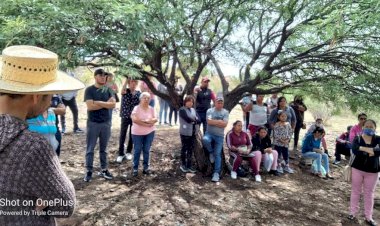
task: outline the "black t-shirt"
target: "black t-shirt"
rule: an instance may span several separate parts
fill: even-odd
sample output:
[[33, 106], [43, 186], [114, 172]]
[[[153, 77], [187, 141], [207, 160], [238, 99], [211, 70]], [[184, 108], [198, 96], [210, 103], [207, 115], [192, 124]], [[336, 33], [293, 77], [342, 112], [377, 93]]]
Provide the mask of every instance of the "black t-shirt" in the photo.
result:
[[[58, 105], [63, 104], [61, 97], [58, 95], [53, 95], [52, 100], [51, 98], [51, 103], [50, 107], [55, 108], [59, 107], [58, 106]], [[59, 127], [58, 126], [59, 122], [59, 118], [57, 114], [56, 117], [56, 126], [58, 131], [59, 131]]]
[[[110, 98], [114, 96], [109, 88], [107, 87], [98, 88], [93, 85], [91, 86], [86, 88], [84, 97], [84, 101], [90, 100], [97, 101], [102, 101], [107, 102]], [[88, 120], [92, 122], [102, 123], [103, 122], [107, 122], [111, 120], [112, 114], [112, 109], [109, 109], [103, 108], [98, 110], [92, 111], [87, 111], [88, 113]]]
[[197, 93], [196, 100], [196, 111], [199, 112], [207, 112], [208, 109], [211, 108], [211, 99], [212, 91], [209, 89], [202, 89]]

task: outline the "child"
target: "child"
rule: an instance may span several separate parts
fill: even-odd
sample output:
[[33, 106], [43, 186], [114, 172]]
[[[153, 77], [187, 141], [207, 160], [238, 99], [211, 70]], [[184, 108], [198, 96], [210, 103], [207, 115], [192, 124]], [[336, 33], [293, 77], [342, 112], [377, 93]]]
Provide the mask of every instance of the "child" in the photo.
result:
[[288, 149], [290, 140], [292, 136], [293, 132], [292, 128], [289, 122], [287, 122], [287, 116], [285, 111], [279, 110], [278, 113], [277, 118], [277, 122], [274, 126], [273, 135], [274, 133], [274, 141], [273, 139], [274, 148], [278, 153], [278, 159], [283, 158], [283, 161], [279, 162], [277, 170], [279, 173], [283, 173], [284, 171], [292, 174], [294, 171], [289, 166], [289, 151]]
[[[306, 138], [306, 135], [310, 134], [314, 131], [316, 127], [320, 127], [320, 128], [324, 129], [323, 120], [321, 118], [317, 118], [315, 124], [311, 125], [308, 130], [305, 136]], [[331, 157], [331, 156], [328, 152], [327, 145], [325, 137], [326, 134], [324, 132], [321, 142], [322, 146], [324, 150], [325, 151], [323, 152], [327, 154], [330, 159]]]

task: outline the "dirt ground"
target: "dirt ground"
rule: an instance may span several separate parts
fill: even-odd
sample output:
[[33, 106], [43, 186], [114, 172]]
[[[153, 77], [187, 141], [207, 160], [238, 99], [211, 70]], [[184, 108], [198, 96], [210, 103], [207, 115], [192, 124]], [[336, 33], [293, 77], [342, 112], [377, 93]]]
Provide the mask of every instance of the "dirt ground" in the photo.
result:
[[[180, 142], [178, 132], [178, 127], [158, 126], [151, 152], [151, 166], [156, 174], [149, 176], [140, 175], [136, 178], [132, 178], [131, 172], [132, 166], [131, 160], [121, 164], [114, 163], [117, 155], [120, 120], [118, 114], [114, 114], [112, 132], [112, 136], [109, 143], [109, 154], [110, 170], [115, 177], [111, 182], [97, 176], [89, 183], [83, 182], [84, 171], [85, 134], [76, 135], [71, 133], [71, 113], [68, 109], [67, 117], [68, 133], [63, 138], [61, 161], [64, 169], [73, 182], [76, 189], [77, 201], [76, 211], [71, 218], [58, 220], [59, 225], [179, 225], [316, 225], [364, 225], [363, 216], [358, 223], [349, 222], [346, 218], [348, 213], [350, 190], [350, 185], [343, 181], [342, 176], [343, 166], [331, 166], [335, 180], [322, 180], [310, 174], [309, 167], [299, 167], [298, 158], [292, 151], [290, 155], [296, 158], [290, 160], [291, 165], [297, 172], [292, 175], [286, 174], [280, 177], [275, 177], [262, 172], [262, 183], [257, 183], [250, 177], [231, 180], [228, 174], [224, 176], [219, 184], [212, 183], [209, 178], [203, 178], [200, 172], [194, 175], [182, 173], [179, 168], [180, 162]], [[330, 132], [328, 127], [327, 140], [332, 154], [335, 139], [347, 126], [343, 122], [338, 131], [336, 124]], [[81, 128], [85, 128], [86, 115], [84, 106], [80, 104], [80, 122]], [[231, 112], [230, 123], [240, 117], [241, 113], [237, 108]], [[374, 219], [380, 222], [380, 211], [375, 206]], [[99, 166], [98, 153], [96, 147], [94, 166]], [[306, 120], [309, 125], [312, 121], [309, 114]], [[376, 195], [380, 196], [378, 189]]]

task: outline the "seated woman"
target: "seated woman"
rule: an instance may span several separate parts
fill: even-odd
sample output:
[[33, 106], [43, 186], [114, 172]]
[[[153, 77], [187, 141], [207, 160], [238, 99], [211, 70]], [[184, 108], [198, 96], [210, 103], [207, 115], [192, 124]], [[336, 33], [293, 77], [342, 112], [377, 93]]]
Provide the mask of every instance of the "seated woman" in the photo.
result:
[[237, 170], [240, 166], [243, 159], [248, 160], [254, 176], [255, 176], [256, 181], [260, 182], [261, 178], [258, 172], [255, 160], [253, 158], [254, 155], [251, 153], [251, 149], [252, 145], [250, 140], [248, 134], [242, 131], [242, 122], [239, 120], [233, 123], [233, 128], [226, 135], [226, 142], [229, 149], [231, 158], [233, 158], [233, 164], [231, 174], [232, 179], [237, 179]]
[[[319, 127], [316, 127], [312, 133], [306, 136], [303, 142], [302, 149], [302, 156], [305, 158], [310, 158], [317, 162], [317, 174], [316, 174], [318, 177], [327, 179], [328, 178], [333, 179], [329, 172], [329, 166], [328, 155], [320, 148], [321, 144], [321, 140], [325, 132], [323, 128]], [[326, 171], [326, 177], [323, 176], [321, 167], [322, 165], [322, 159], [323, 161], [324, 167]]]
[[347, 129], [347, 131], [341, 134], [336, 140], [335, 156], [335, 160], [333, 164], [338, 165], [340, 164], [342, 154], [346, 156], [346, 160], [348, 155], [349, 158], [350, 154], [351, 144], [349, 140], [349, 134], [352, 127], [353, 126], [348, 126]]
[[258, 170], [260, 169], [260, 165], [263, 159], [264, 162], [266, 157], [266, 153], [274, 155], [273, 156], [273, 162], [270, 169], [269, 173], [278, 176], [280, 175], [277, 169], [278, 152], [277, 151], [272, 149], [272, 147], [271, 140], [265, 127], [260, 127], [257, 132], [255, 136], [252, 139], [252, 150], [254, 150], [255, 157], [253, 158], [255, 159]]

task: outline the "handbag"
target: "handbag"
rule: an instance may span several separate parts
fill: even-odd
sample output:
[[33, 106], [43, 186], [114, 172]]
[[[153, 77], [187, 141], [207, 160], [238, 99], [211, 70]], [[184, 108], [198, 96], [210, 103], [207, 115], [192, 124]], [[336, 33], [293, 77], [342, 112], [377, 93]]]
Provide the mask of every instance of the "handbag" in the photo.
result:
[[351, 150], [351, 154], [350, 159], [348, 165], [345, 166], [343, 172], [343, 176], [345, 181], [349, 183], [351, 182], [352, 176], [352, 165], [355, 159], [355, 155], [354, 155]]

